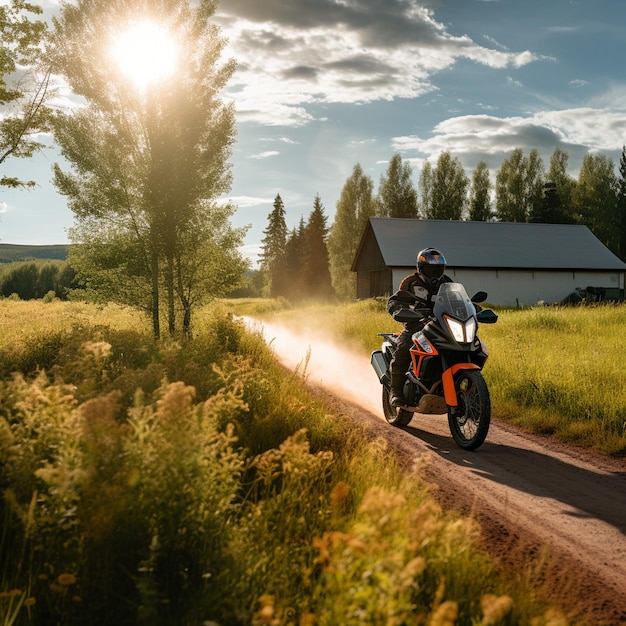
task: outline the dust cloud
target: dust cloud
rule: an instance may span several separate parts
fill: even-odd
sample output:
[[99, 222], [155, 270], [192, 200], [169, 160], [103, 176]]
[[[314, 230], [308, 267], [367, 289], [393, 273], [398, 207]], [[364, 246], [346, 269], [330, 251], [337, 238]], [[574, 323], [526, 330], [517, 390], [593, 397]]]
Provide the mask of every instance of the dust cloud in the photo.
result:
[[279, 360], [286, 367], [295, 371], [297, 367], [311, 384], [320, 386], [349, 401], [373, 413], [382, 417], [381, 394], [381, 386], [367, 356], [343, 347], [316, 331], [304, 328], [297, 331], [284, 325], [268, 322], [262, 322], [249, 318], [243, 318], [247, 326], [260, 332]]

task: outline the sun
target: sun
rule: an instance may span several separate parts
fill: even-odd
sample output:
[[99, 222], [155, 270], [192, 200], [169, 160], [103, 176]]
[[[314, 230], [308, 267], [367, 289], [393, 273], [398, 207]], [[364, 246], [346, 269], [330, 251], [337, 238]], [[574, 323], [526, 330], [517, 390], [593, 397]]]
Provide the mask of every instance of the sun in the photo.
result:
[[114, 39], [111, 48], [111, 55], [124, 75], [133, 82], [138, 89], [145, 90], [148, 86], [164, 81], [175, 72], [178, 60], [178, 47], [174, 38], [166, 28], [155, 22], [148, 20], [143, 20], [132, 23]]

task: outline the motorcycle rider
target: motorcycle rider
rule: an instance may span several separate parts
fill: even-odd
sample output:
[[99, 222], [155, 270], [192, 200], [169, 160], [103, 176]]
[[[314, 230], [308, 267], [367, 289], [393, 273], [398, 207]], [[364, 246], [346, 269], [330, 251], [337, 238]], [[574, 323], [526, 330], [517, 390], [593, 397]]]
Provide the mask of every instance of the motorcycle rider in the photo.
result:
[[[440, 285], [444, 282], [453, 282], [445, 273], [446, 261], [444, 255], [438, 250], [432, 247], [427, 247], [419, 252], [416, 259], [416, 272], [405, 277], [401, 282], [397, 291], [388, 298], [387, 310], [394, 319], [401, 310], [408, 308], [428, 309], [432, 312], [434, 305], [434, 297], [437, 293]], [[404, 322], [404, 328], [398, 337], [393, 357], [390, 364], [391, 382], [391, 393], [390, 404], [395, 407], [400, 407], [405, 404], [403, 391], [406, 373], [411, 359], [409, 351], [412, 345], [412, 335], [424, 326], [426, 320], [422, 319], [410, 322]]]

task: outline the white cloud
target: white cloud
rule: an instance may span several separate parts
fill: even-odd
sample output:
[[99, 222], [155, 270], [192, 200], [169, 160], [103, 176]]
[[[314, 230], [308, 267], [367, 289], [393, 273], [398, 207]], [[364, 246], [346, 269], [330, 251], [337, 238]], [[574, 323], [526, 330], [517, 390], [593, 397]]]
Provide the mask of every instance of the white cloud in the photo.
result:
[[626, 109], [596, 109], [589, 107], [566, 110], [538, 112], [527, 117], [516, 117], [500, 118], [488, 115], [470, 115], [451, 118], [436, 125], [431, 138], [424, 138], [414, 135], [395, 137], [392, 142], [393, 148], [411, 156], [414, 152], [433, 161], [444, 150], [462, 158], [471, 156], [474, 167], [479, 158], [496, 157], [500, 159], [518, 147], [526, 151], [535, 148], [541, 153], [550, 154], [557, 147], [579, 155], [591, 150], [610, 152], [621, 150], [623, 139], [626, 134]]
[[278, 151], [265, 151], [260, 153], [249, 155], [249, 157], [247, 158], [254, 159], [263, 159], [275, 156], [277, 156], [281, 153]]
[[266, 198], [251, 196], [241, 196], [234, 196], [220, 199], [222, 200], [219, 200], [225, 204], [230, 202], [234, 204], [240, 208], [246, 208], [258, 206], [263, 205], [272, 204], [274, 200], [273, 198]]
[[313, 121], [309, 106], [318, 103], [357, 103], [418, 97], [436, 90], [431, 77], [464, 58], [494, 69], [519, 68], [542, 58], [529, 51], [513, 52], [481, 46], [467, 36], [453, 36], [434, 17], [433, 12], [416, 0], [399, 0], [391, 4], [373, 0], [292, 0], [288, 3], [278, 0], [231, 0], [219, 7], [216, 18], [229, 42], [223, 56], [237, 59], [238, 69], [228, 88], [228, 95], [235, 101], [239, 120], [271, 125], [298, 126]]
[[9, 209], [9, 208], [8, 204], [4, 202], [0, 202], [0, 214], [7, 213]]

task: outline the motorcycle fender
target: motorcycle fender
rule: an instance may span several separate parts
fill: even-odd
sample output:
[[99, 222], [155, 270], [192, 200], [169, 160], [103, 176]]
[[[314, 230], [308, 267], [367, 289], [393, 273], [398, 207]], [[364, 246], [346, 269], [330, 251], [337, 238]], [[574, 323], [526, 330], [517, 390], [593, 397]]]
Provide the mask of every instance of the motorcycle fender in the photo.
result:
[[454, 364], [443, 373], [442, 377], [445, 401], [448, 406], [458, 406], [458, 403], [454, 383], [454, 375], [459, 371], [465, 369], [481, 369], [478, 365], [471, 363], [463, 362]]

